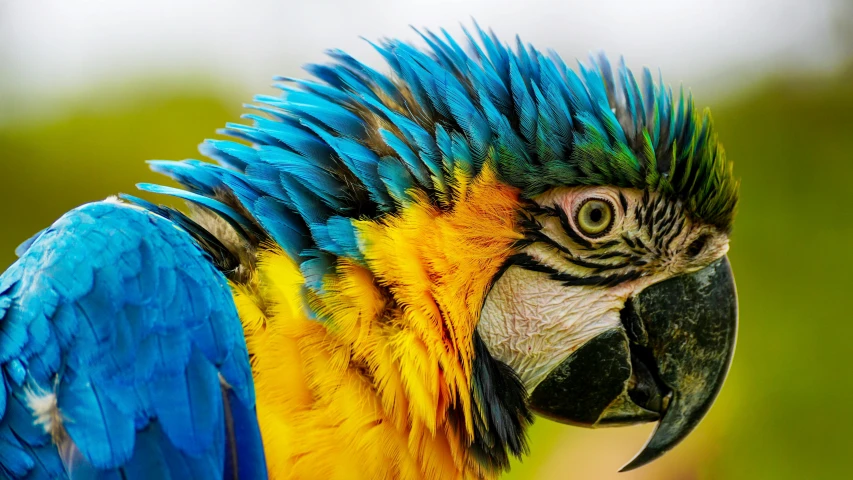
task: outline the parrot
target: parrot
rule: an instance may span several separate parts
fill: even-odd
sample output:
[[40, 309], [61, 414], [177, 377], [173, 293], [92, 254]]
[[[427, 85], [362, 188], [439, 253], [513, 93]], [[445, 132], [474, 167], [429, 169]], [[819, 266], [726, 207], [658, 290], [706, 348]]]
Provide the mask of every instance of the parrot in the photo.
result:
[[384, 63], [385, 73], [338, 49], [328, 51], [326, 63], [308, 64], [306, 78], [275, 77], [279, 95], [257, 95], [240, 123], [230, 123], [198, 148], [206, 160], [151, 160], [150, 167], [178, 186], [138, 184], [163, 204], [124, 194], [76, 207], [17, 248], [18, 259], [0, 277], [0, 478], [11, 479], [497, 478], [530, 451], [526, 434], [535, 417], [590, 428], [657, 422], [646, 446], [622, 470], [641, 467], [672, 449], [696, 427], [716, 399], [732, 362], [737, 328], [737, 295], [728, 252], [740, 185], [717, 137], [709, 111], [698, 111], [684, 87], [676, 94], [646, 67], [638, 74], [598, 53], [572, 67], [553, 51], [543, 52], [517, 38], [509, 43], [476, 24], [455, 38], [445, 30], [414, 29], [418, 43], [389, 38], [368, 42]]

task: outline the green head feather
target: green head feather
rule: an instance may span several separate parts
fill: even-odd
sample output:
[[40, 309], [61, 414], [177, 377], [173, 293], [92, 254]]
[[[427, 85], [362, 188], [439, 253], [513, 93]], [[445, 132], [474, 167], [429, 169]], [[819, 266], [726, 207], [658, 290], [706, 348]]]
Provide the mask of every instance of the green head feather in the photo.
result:
[[374, 44], [392, 71], [385, 75], [338, 50], [329, 52], [334, 62], [306, 66], [318, 81], [279, 78], [284, 96], [258, 96], [253, 107], [266, 115], [248, 115], [254, 126], [231, 124], [222, 132], [252, 144], [212, 139], [201, 145], [201, 152], [218, 161], [220, 165], [196, 161], [154, 162], [152, 167], [175, 178], [190, 191], [168, 191], [213, 210], [249, 239], [271, 238], [300, 263], [307, 278], [318, 279], [333, 265], [335, 256], [362, 260], [352, 219], [380, 217], [406, 207], [420, 190], [440, 207], [456, 202], [454, 184], [458, 175], [474, 176], [487, 164], [527, 199], [556, 186], [607, 185], [655, 191], [683, 203], [690, 216], [728, 232], [731, 228], [739, 187], [714, 132], [710, 115], [695, 111], [691, 95], [677, 97], [645, 68], [640, 82], [622, 62], [615, 71], [603, 55], [571, 70], [555, 53], [545, 54], [518, 41], [514, 49], [477, 27], [475, 35], [466, 30], [467, 50], [446, 33], [418, 32], [427, 45], [424, 49], [393, 39]]

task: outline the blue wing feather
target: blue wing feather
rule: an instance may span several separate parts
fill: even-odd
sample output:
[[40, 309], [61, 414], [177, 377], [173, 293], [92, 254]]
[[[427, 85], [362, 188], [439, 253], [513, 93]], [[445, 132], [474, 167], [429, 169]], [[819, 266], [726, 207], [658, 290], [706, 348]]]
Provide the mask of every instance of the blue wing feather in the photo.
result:
[[[189, 234], [167, 219], [143, 209], [114, 201], [85, 205], [68, 213], [38, 237], [14, 265], [0, 277], [0, 466], [0, 478], [229, 478], [238, 470], [243, 478], [265, 478], [266, 474], [254, 409], [254, 397], [249, 362], [241, 327], [226, 280]], [[226, 430], [226, 416], [230, 417], [231, 427]], [[237, 430], [243, 440], [235, 444]], [[226, 463], [237, 468], [225, 472]], [[236, 451], [237, 458], [225, 458]]]

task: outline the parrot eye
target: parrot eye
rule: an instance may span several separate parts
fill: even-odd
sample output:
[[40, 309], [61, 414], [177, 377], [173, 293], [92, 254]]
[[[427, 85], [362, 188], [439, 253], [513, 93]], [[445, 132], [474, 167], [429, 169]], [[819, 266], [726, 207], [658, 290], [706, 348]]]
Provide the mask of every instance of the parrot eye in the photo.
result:
[[602, 236], [608, 232], [614, 223], [614, 208], [611, 202], [607, 200], [599, 198], [590, 198], [583, 201], [576, 211], [575, 216], [575, 222], [581, 233], [589, 237], [594, 238]]

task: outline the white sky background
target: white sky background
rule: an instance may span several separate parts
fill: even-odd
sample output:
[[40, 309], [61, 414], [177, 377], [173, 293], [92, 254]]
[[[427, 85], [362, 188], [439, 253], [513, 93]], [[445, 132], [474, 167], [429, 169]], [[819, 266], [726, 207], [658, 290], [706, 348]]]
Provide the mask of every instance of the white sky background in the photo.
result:
[[501, 38], [511, 42], [516, 33], [541, 49], [554, 48], [565, 58], [585, 57], [588, 52], [604, 50], [613, 58], [623, 53], [630, 66], [661, 68], [668, 83], [686, 82], [701, 98], [747, 84], [767, 72], [797, 69], [831, 69], [848, 51], [843, 51], [839, 15], [853, 15], [853, 10], [839, 8], [841, 0], [632, 0], [618, 1], [596, 0], [397, 0], [233, 0], [0, 0], [0, 96], [37, 107], [87, 87], [115, 84], [141, 76], [166, 78], [188, 73], [210, 75], [218, 83], [236, 87], [240, 95], [256, 92], [269, 93], [270, 78], [275, 74], [300, 75], [301, 64], [323, 60], [322, 50], [336, 46], [377, 66], [379, 57], [358, 36], [375, 39], [387, 36], [418, 40], [408, 26], [445, 27], [454, 35], [461, 34], [460, 21], [470, 27], [472, 15], [481, 25], [493, 27]]

